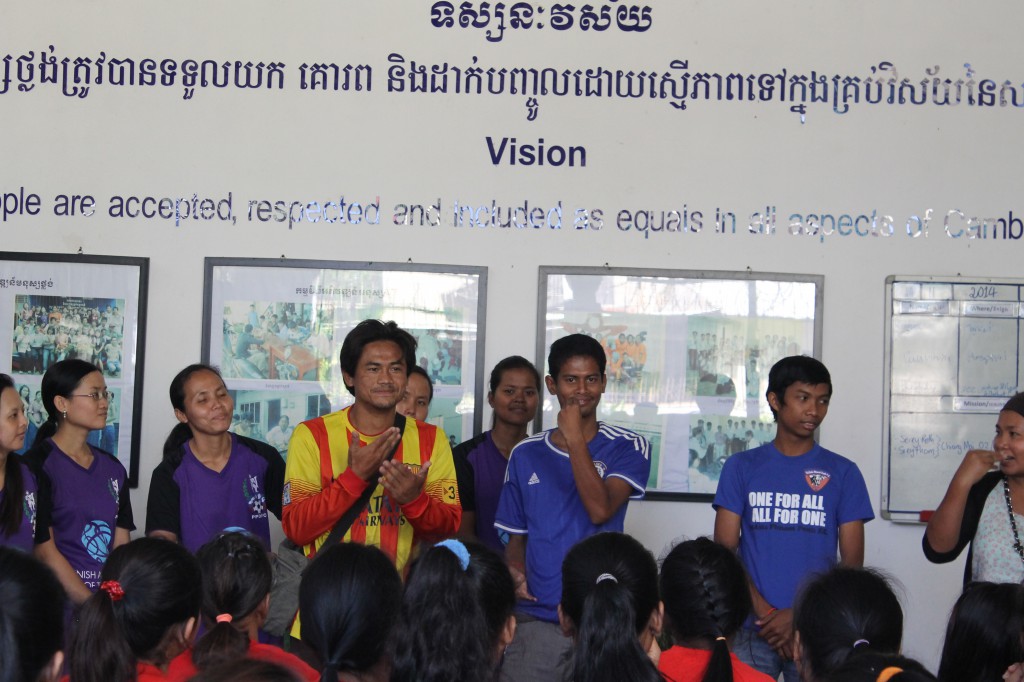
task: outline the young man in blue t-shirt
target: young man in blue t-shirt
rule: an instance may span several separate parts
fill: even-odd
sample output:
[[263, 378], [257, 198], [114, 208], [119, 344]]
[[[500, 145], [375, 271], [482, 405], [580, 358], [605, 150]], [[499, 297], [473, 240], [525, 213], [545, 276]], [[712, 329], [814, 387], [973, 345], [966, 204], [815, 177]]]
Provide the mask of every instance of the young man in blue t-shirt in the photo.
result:
[[602, 531], [622, 531], [628, 500], [643, 497], [650, 471], [649, 443], [645, 438], [625, 429], [597, 421], [597, 411], [606, 383], [606, 353], [598, 341], [584, 334], [573, 334], [553, 342], [548, 359], [549, 375], [544, 379], [549, 392], [557, 397], [560, 406], [557, 428], [526, 438], [511, 451], [494, 527], [510, 535], [505, 555], [517, 587], [517, 633], [504, 658], [503, 677], [518, 682], [525, 680], [561, 680], [558, 665], [570, 642], [559, 629], [557, 609], [561, 598], [561, 565], [567, 551], [580, 540]]
[[733, 650], [740, 659], [774, 678], [784, 671], [786, 682], [799, 682], [794, 659], [792, 604], [802, 580], [835, 564], [837, 547], [841, 564], [861, 567], [864, 555], [864, 523], [874, 517], [864, 480], [855, 463], [820, 446], [814, 440], [815, 431], [826, 416], [832, 394], [831, 378], [822, 362], [804, 355], [780, 359], [770, 370], [766, 395], [777, 425], [774, 441], [734, 455], [725, 462], [713, 505], [717, 511], [714, 534], [715, 541], [737, 551], [748, 572], [754, 610], [734, 642]]

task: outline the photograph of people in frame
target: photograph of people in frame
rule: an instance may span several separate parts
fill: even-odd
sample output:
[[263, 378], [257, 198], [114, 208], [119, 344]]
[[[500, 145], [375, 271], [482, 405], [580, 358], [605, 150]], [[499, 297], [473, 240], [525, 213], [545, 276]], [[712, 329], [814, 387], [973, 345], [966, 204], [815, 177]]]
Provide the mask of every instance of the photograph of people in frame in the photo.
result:
[[15, 299], [15, 310], [12, 329], [11, 371], [15, 374], [42, 376], [48, 368], [58, 361], [71, 358], [81, 359], [96, 365], [106, 377], [117, 379], [123, 376], [124, 313], [125, 303], [123, 299], [27, 295], [17, 295]]

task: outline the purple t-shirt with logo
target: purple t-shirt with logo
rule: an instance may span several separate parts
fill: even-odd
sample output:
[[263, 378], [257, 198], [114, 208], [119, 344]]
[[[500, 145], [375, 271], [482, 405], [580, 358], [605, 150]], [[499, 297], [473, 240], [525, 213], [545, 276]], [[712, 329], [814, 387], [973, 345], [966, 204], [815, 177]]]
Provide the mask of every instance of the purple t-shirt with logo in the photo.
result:
[[[38, 515], [39, 495], [39, 489], [36, 478], [22, 461], [20, 456], [12, 453], [7, 457], [15, 457], [17, 464], [20, 468], [24, 490], [21, 507], [22, 515], [20, 526], [14, 534], [7, 536], [0, 529], [0, 546], [16, 548], [27, 552], [31, 552], [35, 544], [49, 540], [49, 530], [45, 523], [41, 523]], [[0, 506], [6, 498], [7, 488], [0, 491]]]
[[197, 459], [187, 443], [183, 445], [181, 462], [176, 465], [164, 460], [153, 473], [147, 516], [147, 531], [164, 530], [175, 533], [186, 548], [194, 552], [223, 530], [245, 530], [260, 538], [268, 549], [270, 545], [268, 506], [267, 475], [270, 464], [266, 458], [255, 452], [233, 436], [231, 453], [226, 466], [219, 472], [210, 469]]
[[508, 462], [494, 444], [491, 431], [487, 431], [478, 439], [469, 440], [467, 444], [477, 443], [467, 453], [461, 445], [455, 450], [465, 457], [472, 470], [472, 475], [459, 480], [460, 496], [463, 500], [467, 499], [466, 492], [470, 492], [472, 510], [464, 502], [464, 508], [476, 513], [475, 533], [484, 545], [503, 555], [508, 539], [508, 534], [495, 528], [494, 524], [497, 507], [505, 477]]
[[116, 528], [134, 529], [125, 468], [117, 459], [108, 453], [90, 446], [94, 459], [88, 468], [83, 467], [61, 450], [51, 439], [45, 444], [52, 449], [42, 462], [42, 471], [48, 480], [52, 501], [50, 523], [56, 546], [89, 589], [94, 591], [98, 588], [101, 570], [112, 548]]

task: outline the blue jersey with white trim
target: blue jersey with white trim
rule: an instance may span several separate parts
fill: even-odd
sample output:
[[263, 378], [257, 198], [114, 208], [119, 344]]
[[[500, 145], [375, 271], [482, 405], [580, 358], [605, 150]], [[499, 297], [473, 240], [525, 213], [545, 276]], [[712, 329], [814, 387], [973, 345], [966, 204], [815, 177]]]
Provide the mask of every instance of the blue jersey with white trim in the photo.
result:
[[[583, 538], [604, 531], [622, 532], [627, 505], [623, 504], [609, 520], [602, 524], [592, 524], [577, 491], [568, 452], [555, 447], [551, 439], [552, 430], [524, 439], [511, 453], [496, 516], [495, 527], [512, 534], [527, 534], [526, 567], [528, 587], [538, 602], [520, 601], [519, 609], [547, 622], [557, 622], [557, 608], [561, 595], [561, 565], [567, 551]], [[612, 477], [623, 479], [633, 490], [630, 499], [643, 498], [650, 472], [650, 446], [647, 439], [627, 429], [599, 422], [598, 434], [587, 444], [596, 469], [604, 479]]]

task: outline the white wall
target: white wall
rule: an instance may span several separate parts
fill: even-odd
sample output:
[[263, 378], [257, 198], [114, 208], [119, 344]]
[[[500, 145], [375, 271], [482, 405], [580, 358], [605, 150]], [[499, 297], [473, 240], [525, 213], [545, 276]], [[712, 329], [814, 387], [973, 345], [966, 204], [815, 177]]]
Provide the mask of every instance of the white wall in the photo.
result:
[[[147, 256], [151, 263], [142, 435], [142, 486], [132, 494], [141, 527], [150, 472], [172, 421], [165, 390], [176, 370], [200, 357], [203, 256], [270, 257], [486, 265], [490, 268], [485, 365], [512, 353], [534, 355], [537, 265], [579, 265], [825, 274], [823, 359], [832, 371], [836, 391], [822, 443], [854, 459], [862, 468], [877, 508], [880, 483], [884, 279], [889, 274], [1017, 276], [1020, 243], [948, 237], [940, 222], [951, 208], [982, 218], [1019, 215], [1020, 110], [1010, 106], [960, 106], [855, 104], [842, 116], [823, 104], [809, 105], [804, 123], [788, 101], [692, 101], [681, 111], [664, 100], [540, 96], [536, 120], [529, 121], [526, 96], [387, 92], [388, 54], [462, 67], [519, 66], [668, 71], [672, 59], [689, 59], [689, 73], [823, 73], [867, 77], [885, 60], [915, 84], [937, 65], [940, 78], [969, 80], [963, 65], [970, 62], [978, 79], [1022, 81], [1021, 8], [1009, 2], [854, 3], [652, 1], [651, 29], [643, 33], [509, 29], [500, 43], [487, 42], [480, 30], [432, 28], [429, 2], [368, 2], [126, 3], [102, 0], [6, 6], [0, 32], [0, 59], [54, 46], [57, 56], [201, 59], [286, 62], [285, 88], [267, 91], [200, 88], [186, 101], [181, 87], [93, 86], [85, 98], [70, 98], [46, 83], [0, 96], [0, 191], [23, 187], [42, 196], [43, 213], [0, 221], [2, 250]], [[935, 666], [948, 609], [958, 591], [962, 566], [928, 566], [918, 548], [922, 528], [877, 520], [868, 525], [867, 561], [895, 575], [907, 588], [907, 652]], [[445, 221], [438, 227], [394, 226], [385, 218], [379, 226], [258, 223], [245, 220], [248, 199], [323, 201], [341, 195], [364, 202], [378, 196], [383, 207], [443, 199]], [[448, 215], [453, 200], [604, 209], [606, 224], [602, 231], [455, 229]], [[105, 213], [110, 195], [220, 197], [232, 191], [238, 223], [111, 219]], [[707, 504], [646, 502], [632, 506], [626, 526], [656, 551], [675, 536], [711, 533], [712, 513]], [[586, 168], [492, 165], [485, 137], [587, 146]], [[894, 236], [792, 237], [786, 228], [790, 213], [868, 214], [893, 216]], [[613, 217], [621, 208], [682, 209], [705, 212], [702, 232], [641, 235], [616, 229]], [[298, 66], [318, 61], [373, 65], [372, 91], [312, 92], [298, 88]], [[99, 200], [93, 217], [56, 217], [48, 212], [54, 195], [87, 192]], [[743, 218], [767, 204], [778, 206], [778, 232], [771, 236], [745, 235]], [[736, 212], [742, 220], [737, 234], [716, 234], [707, 222], [717, 205]], [[906, 237], [905, 222], [931, 208], [935, 215], [928, 236]]]

